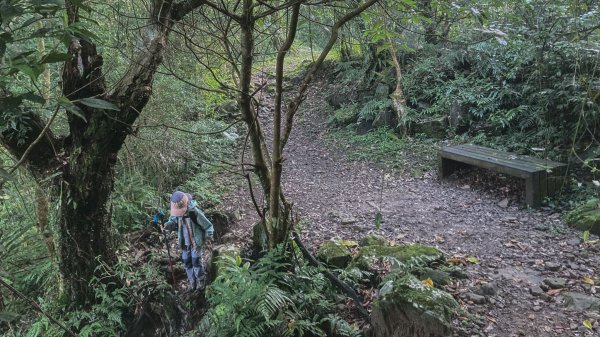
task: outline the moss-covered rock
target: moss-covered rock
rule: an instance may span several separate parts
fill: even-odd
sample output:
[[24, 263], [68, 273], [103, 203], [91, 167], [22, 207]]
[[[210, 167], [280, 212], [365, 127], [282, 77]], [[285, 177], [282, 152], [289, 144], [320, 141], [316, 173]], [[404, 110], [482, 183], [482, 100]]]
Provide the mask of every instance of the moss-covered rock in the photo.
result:
[[452, 331], [451, 321], [457, 313], [460, 307], [451, 295], [441, 290], [424, 285], [421, 281], [411, 275], [405, 275], [395, 274], [387, 279], [380, 290], [380, 297], [374, 302], [371, 320], [375, 336], [380, 337], [439, 337], [451, 335]]
[[411, 245], [387, 246], [376, 246], [374, 245], [362, 247], [357, 255], [350, 265], [365, 270], [375, 261], [381, 258], [390, 257], [392, 264], [392, 269], [399, 267], [398, 262], [403, 263], [413, 259], [420, 259], [430, 261], [442, 260], [443, 256], [443, 253], [434, 247], [417, 244]]
[[593, 198], [578, 207], [572, 211], [566, 214], [564, 218], [565, 222], [570, 226], [579, 229], [583, 231], [589, 231], [590, 233], [600, 235], [600, 200], [596, 198]]
[[225, 244], [214, 247], [212, 253], [212, 257], [209, 266], [212, 277], [215, 278], [219, 272], [219, 268], [234, 260], [241, 254], [241, 248], [235, 245], [229, 244]]
[[419, 269], [416, 276], [421, 280], [431, 279], [435, 286], [445, 285], [449, 284], [451, 280], [450, 275], [448, 272], [441, 270], [429, 268]]
[[345, 268], [349, 263], [352, 257], [350, 252], [347, 247], [340, 242], [334, 241], [325, 241], [319, 249], [317, 254], [319, 258], [329, 264], [338, 268]]
[[268, 244], [268, 238], [265, 229], [264, 225], [263, 220], [255, 224], [253, 228], [253, 249], [257, 255], [261, 255], [264, 251], [265, 252], [269, 249]]
[[367, 246], [386, 246], [387, 244], [386, 240], [384, 237], [377, 235], [368, 235], [360, 240], [358, 244], [362, 247]]

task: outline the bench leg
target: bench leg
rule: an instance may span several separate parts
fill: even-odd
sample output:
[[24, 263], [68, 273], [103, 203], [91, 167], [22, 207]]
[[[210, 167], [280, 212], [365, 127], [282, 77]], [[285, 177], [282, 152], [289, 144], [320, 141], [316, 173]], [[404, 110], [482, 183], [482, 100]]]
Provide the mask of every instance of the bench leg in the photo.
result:
[[542, 196], [541, 198], [540, 181], [540, 173], [536, 172], [531, 174], [528, 178], [526, 178], [525, 184], [526, 189], [525, 193], [526, 193], [525, 201], [528, 206], [534, 208], [541, 206]]

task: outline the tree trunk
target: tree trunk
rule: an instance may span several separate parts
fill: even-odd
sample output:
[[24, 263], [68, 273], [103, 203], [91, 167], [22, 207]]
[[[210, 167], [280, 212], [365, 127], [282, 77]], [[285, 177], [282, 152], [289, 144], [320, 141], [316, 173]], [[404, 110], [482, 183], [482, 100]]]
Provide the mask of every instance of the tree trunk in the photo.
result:
[[[102, 263], [113, 267], [117, 261], [112, 235], [110, 196], [113, 188], [114, 170], [118, 153], [126, 138], [132, 131], [132, 125], [146, 105], [151, 94], [154, 75], [163, 58], [168, 36], [173, 26], [191, 11], [206, 3], [204, 0], [186, 0], [178, 2], [171, 0], [154, 0], [148, 25], [144, 29], [138, 54], [134, 56], [129, 68], [109, 95], [102, 68], [104, 59], [97, 52], [94, 44], [83, 38], [73, 38], [67, 53], [73, 57], [65, 63], [62, 76], [63, 94], [80, 110], [78, 114], [66, 111], [70, 134], [64, 138], [58, 138], [48, 129], [40, 116], [31, 111], [25, 113], [29, 126], [26, 133], [17, 135], [8, 130], [0, 134], [0, 142], [13, 155], [21, 160], [39, 181], [56, 171], [62, 174], [53, 180], [55, 190], [61, 195], [61, 217], [59, 221], [59, 267], [66, 296], [76, 305], [86, 307], [96, 302], [94, 291], [89, 285], [92, 280], [100, 276], [96, 268]], [[85, 98], [101, 99], [114, 105], [110, 109], [94, 108], [80, 103]], [[73, 3], [66, 0], [66, 8], [69, 25], [78, 21], [78, 7]], [[111, 283], [111, 279], [102, 278], [100, 282]]]

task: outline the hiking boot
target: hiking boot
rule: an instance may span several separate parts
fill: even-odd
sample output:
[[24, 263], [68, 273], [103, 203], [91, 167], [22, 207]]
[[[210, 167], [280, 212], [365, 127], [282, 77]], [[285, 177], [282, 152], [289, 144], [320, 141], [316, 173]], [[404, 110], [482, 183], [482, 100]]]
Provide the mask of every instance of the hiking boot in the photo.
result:
[[197, 279], [197, 284], [195, 290], [199, 291], [204, 289], [205, 287], [205, 279], [203, 278], [198, 280]]

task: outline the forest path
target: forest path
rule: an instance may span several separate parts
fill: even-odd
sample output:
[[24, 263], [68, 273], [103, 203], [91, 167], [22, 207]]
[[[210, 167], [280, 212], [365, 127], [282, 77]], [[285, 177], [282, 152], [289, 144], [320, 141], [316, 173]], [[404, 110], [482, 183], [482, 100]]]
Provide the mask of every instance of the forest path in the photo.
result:
[[[315, 248], [323, 241], [332, 238], [358, 240], [368, 234], [382, 235], [398, 243], [419, 243], [436, 246], [452, 257], [476, 257], [481, 263], [464, 266], [469, 277], [450, 286], [454, 294], [468, 310], [481, 316], [485, 324], [473, 330], [487, 336], [589, 336], [581, 322], [588, 317], [580, 312], [566, 310], [561, 294], [534, 296], [529, 292], [548, 278], [562, 278], [566, 280], [564, 290], [589, 294], [595, 290], [581, 281], [585, 277], [600, 278], [600, 254], [589, 250], [580, 240], [581, 233], [565, 227], [558, 213], [523, 209], [519, 203], [505, 205], [496, 191], [513, 187], [497, 186], [488, 191], [464, 177], [440, 182], [435, 172], [430, 172], [423, 178], [415, 178], [385, 170], [374, 164], [350, 160], [344, 148], [327, 139], [327, 105], [324, 98], [330, 88], [323, 80], [314, 84], [296, 117], [296, 123], [289, 142], [284, 153], [283, 190], [294, 205], [295, 213], [306, 222], [302, 229], [303, 239]], [[498, 293], [482, 304], [474, 304], [466, 298], [486, 281], [497, 285]], [[380, 207], [384, 222], [379, 230], [375, 228], [375, 215]], [[254, 209], [246, 199], [243, 213], [250, 215]], [[262, 108], [261, 116], [272, 116], [272, 110], [269, 106]], [[250, 224], [255, 218], [247, 216], [241, 221]]]

